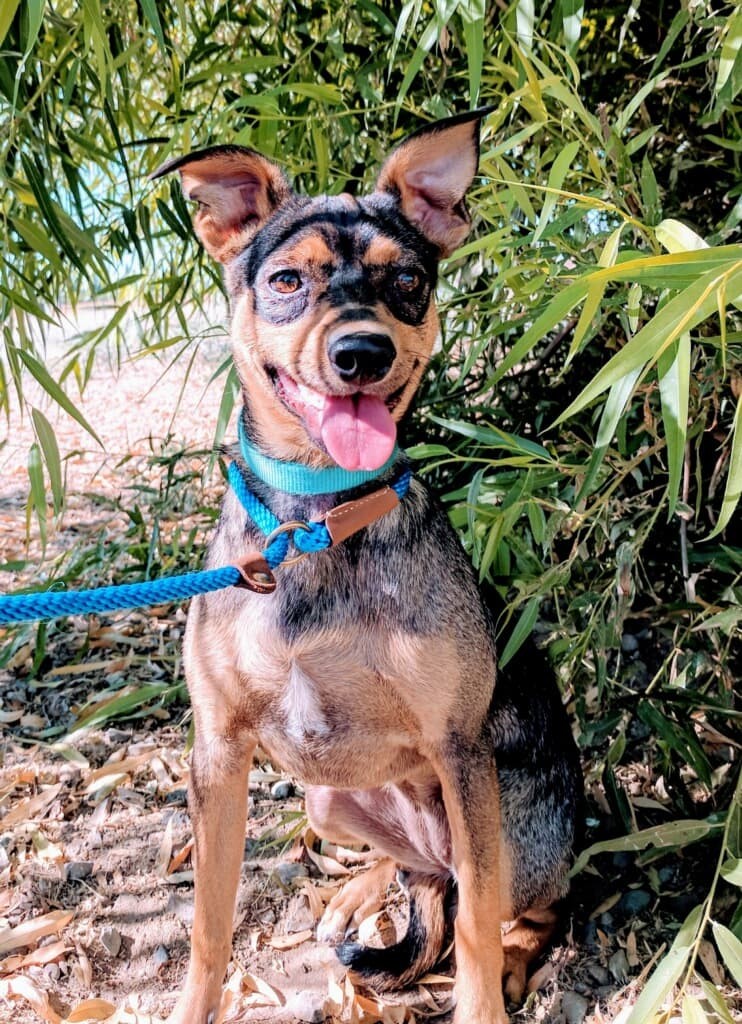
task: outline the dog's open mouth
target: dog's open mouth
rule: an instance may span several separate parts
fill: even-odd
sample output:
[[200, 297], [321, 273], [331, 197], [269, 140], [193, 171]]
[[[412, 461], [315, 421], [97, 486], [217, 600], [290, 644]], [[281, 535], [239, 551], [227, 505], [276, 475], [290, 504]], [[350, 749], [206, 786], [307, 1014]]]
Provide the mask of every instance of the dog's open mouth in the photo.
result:
[[324, 394], [298, 382], [284, 371], [273, 367], [266, 367], [266, 371], [273, 383], [277, 394], [288, 408], [300, 417], [311, 437], [322, 444], [336, 464], [347, 470], [374, 470], [380, 468], [389, 458], [394, 450], [397, 429], [392, 413], [402, 397], [406, 384], [384, 399], [363, 392], [342, 396]]

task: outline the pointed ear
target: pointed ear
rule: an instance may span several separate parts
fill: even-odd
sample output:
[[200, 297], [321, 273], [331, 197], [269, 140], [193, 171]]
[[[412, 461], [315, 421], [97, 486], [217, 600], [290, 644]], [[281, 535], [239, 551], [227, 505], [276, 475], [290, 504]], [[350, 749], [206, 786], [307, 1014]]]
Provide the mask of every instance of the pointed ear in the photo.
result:
[[468, 234], [471, 219], [464, 203], [464, 197], [478, 169], [480, 125], [483, 118], [495, 108], [487, 107], [456, 116], [425, 126], [403, 141], [389, 156], [382, 168], [377, 183], [377, 190], [390, 193], [397, 197], [401, 211], [440, 251], [442, 256], [447, 256], [457, 248]]
[[200, 150], [164, 163], [150, 177], [156, 179], [175, 170], [179, 171], [184, 196], [199, 203], [193, 219], [194, 230], [210, 255], [220, 263], [227, 263], [244, 249], [257, 231], [291, 195], [291, 189], [279, 167], [255, 151], [241, 146], [225, 145]]

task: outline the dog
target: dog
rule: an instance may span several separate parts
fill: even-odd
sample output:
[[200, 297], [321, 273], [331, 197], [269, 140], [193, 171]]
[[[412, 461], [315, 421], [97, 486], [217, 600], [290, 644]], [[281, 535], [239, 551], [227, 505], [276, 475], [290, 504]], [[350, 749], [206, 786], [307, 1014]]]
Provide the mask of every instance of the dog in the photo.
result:
[[[455, 1024], [502, 1024], [508, 1020], [504, 998], [522, 998], [528, 963], [542, 951], [555, 926], [573, 850], [581, 780], [574, 742], [554, 679], [536, 650], [526, 650], [497, 675], [492, 609], [444, 512], [396, 446], [398, 426], [409, 409], [440, 331], [434, 296], [439, 261], [459, 248], [471, 225], [464, 198], [478, 170], [480, 128], [487, 110], [477, 110], [424, 126], [390, 152], [369, 195], [297, 196], [277, 164], [248, 148], [221, 144], [164, 163], [153, 177], [179, 171], [184, 196], [197, 203], [193, 228], [209, 254], [222, 265], [231, 308], [233, 353], [242, 388], [241, 446], [234, 463], [239, 479], [227, 493], [208, 556], [209, 567], [238, 563], [267, 542], [237, 493], [242, 486], [299, 546], [300, 534], [336, 517], [345, 523], [335, 543], [274, 574], [261, 558], [247, 558], [247, 584], [193, 599], [188, 616], [184, 654], [195, 723], [189, 798], [194, 837], [195, 907], [188, 977], [169, 1024], [213, 1024], [230, 955], [233, 916], [244, 843], [249, 768], [257, 744], [305, 785], [307, 817], [316, 833], [334, 841], [368, 844], [381, 857], [373, 867], [352, 878], [330, 902], [317, 930], [358, 977], [380, 990], [408, 983], [435, 964], [442, 952], [448, 919], [455, 913]], [[379, 951], [345, 940], [347, 929], [379, 906], [399, 868], [411, 897], [408, 930], [396, 945]]]

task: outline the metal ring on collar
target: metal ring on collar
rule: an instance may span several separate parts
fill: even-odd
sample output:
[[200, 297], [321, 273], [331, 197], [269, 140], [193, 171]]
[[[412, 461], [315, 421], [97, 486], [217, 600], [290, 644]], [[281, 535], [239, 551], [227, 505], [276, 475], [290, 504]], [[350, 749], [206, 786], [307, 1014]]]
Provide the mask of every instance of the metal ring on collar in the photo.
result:
[[[289, 532], [293, 532], [298, 529], [309, 531], [310, 527], [306, 522], [300, 521], [290, 521], [281, 524], [268, 535], [264, 546], [268, 548], [279, 535]], [[303, 552], [286, 559], [280, 564], [283, 566], [289, 566], [298, 563], [308, 556], [311, 552]]]

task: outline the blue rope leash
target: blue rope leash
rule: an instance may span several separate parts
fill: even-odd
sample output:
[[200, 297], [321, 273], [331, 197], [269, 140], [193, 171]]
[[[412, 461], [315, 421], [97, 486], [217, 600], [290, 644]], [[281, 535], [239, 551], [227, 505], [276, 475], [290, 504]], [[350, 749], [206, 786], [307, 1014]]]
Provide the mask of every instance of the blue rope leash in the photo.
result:
[[193, 596], [228, 587], [239, 582], [242, 576], [235, 566], [228, 566], [217, 569], [197, 571], [140, 583], [116, 585], [87, 590], [59, 592], [52, 591], [0, 596], [0, 623], [8, 623], [56, 618], [60, 616], [110, 612], [145, 606], [185, 600]]
[[[110, 612], [185, 600], [194, 596], [233, 586], [243, 580], [240, 571], [235, 565], [215, 569], [197, 571], [140, 583], [116, 585], [80, 591], [47, 591], [28, 594], [0, 595], [0, 624], [56, 618], [62, 616]], [[308, 522], [291, 532], [280, 533], [261, 553], [272, 570], [285, 562], [291, 542], [302, 553], [321, 551], [331, 546], [332, 540], [323, 522]], [[282, 526], [280, 521], [248, 488], [236, 463], [231, 463], [228, 470], [230, 484], [252, 521], [267, 537]], [[405, 469], [391, 485], [401, 501], [407, 493], [412, 475], [411, 470]]]

